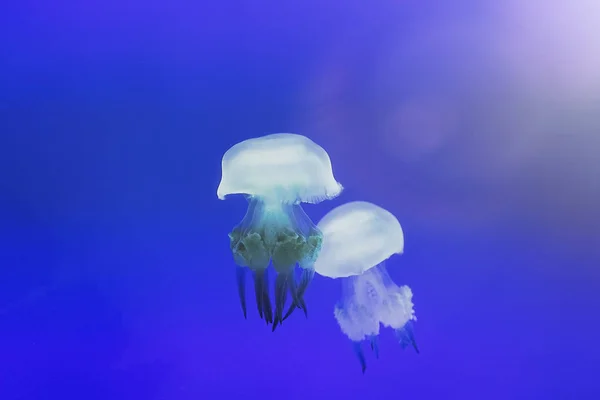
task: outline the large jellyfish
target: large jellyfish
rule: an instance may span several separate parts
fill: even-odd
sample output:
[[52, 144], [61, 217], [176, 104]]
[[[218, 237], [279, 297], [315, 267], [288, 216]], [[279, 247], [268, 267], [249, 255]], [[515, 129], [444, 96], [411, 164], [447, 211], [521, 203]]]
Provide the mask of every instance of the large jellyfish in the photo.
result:
[[[243, 315], [247, 317], [245, 288], [246, 270], [251, 270], [253, 274], [256, 300], [259, 316], [272, 325], [273, 332], [282, 321], [288, 290], [291, 295], [293, 308], [301, 308], [307, 316], [304, 294], [314, 275], [314, 263], [321, 248], [322, 234], [302, 209], [301, 203], [316, 203], [339, 196], [342, 187], [334, 178], [330, 158], [323, 148], [302, 135], [282, 133], [247, 140], [233, 146], [224, 155], [222, 161], [222, 178], [217, 191], [218, 198], [223, 199], [230, 194], [245, 194], [249, 204], [245, 217], [230, 233], [230, 245], [237, 268], [237, 284]], [[275, 273], [275, 310], [273, 314], [269, 293], [269, 278], [268, 267], [271, 262]], [[295, 272], [296, 263], [302, 272], [298, 281]]]
[[394, 330], [403, 349], [410, 345], [419, 353], [413, 334], [413, 321], [416, 321], [412, 300], [412, 290], [407, 286], [397, 286], [392, 280], [385, 267], [385, 261], [394, 254], [402, 254], [404, 249], [404, 237], [402, 228], [395, 216], [383, 208], [367, 202], [351, 202], [338, 207], [327, 214], [317, 225], [324, 236], [321, 251], [314, 265], [317, 273], [326, 277], [342, 279], [342, 298], [335, 307], [334, 315], [342, 331], [352, 342], [364, 373], [366, 366], [365, 357], [360, 344], [367, 339], [377, 358], [378, 356], [378, 338], [380, 326], [389, 327]]

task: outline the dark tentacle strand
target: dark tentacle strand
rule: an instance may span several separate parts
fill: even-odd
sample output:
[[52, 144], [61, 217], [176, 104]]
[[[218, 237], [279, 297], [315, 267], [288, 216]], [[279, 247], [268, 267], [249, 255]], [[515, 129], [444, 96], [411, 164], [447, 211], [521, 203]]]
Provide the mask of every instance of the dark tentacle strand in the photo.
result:
[[243, 313], [245, 319], [247, 319], [247, 311], [246, 302], [245, 289], [246, 271], [244, 267], [237, 266], [236, 271], [237, 284], [239, 297]]
[[361, 346], [361, 342], [353, 342], [353, 348], [356, 355], [361, 365], [362, 372], [364, 375], [366, 368], [366, 362], [364, 354]]
[[269, 284], [268, 272], [265, 270], [264, 277], [263, 285], [262, 300], [262, 304], [265, 317], [266, 324], [273, 323], [273, 316], [270, 297], [269, 292], [270, 285]]
[[296, 308], [300, 308], [295, 304], [297, 303], [294, 303], [290, 305], [287, 311], [282, 320], [283, 321], [285, 321], [293, 312]]
[[262, 270], [254, 271], [255, 294], [258, 311], [261, 319], [263, 319], [263, 296], [264, 288], [263, 290], [264, 282], [264, 275], [266, 271]]
[[299, 308], [299, 296], [301, 296], [298, 285], [298, 281], [296, 279], [296, 275], [294, 272], [290, 278], [290, 282], [289, 284], [292, 297], [292, 304], [288, 308], [282, 320], [285, 321], [293, 312], [297, 308]]
[[290, 306], [290, 308], [295, 304], [299, 304], [299, 296], [298, 298], [299, 291], [298, 284], [295, 277], [295, 275], [292, 271], [288, 279], [288, 285], [292, 300], [292, 306]]
[[406, 349], [410, 344], [414, 348], [417, 354], [421, 353], [415, 341], [413, 323], [412, 321], [408, 321], [403, 327], [395, 331], [397, 339], [398, 339], [402, 349]]
[[[307, 309], [304, 297], [308, 285], [314, 276], [314, 269], [303, 269], [302, 275], [296, 289], [296, 297], [297, 298], [293, 299], [293, 303], [288, 309], [282, 321], [284, 321], [294, 312], [296, 308], [302, 309], [307, 318]], [[294, 282], [294, 286], [296, 287], [296, 282]]]
[[379, 357], [379, 349], [378, 336], [376, 335], [372, 335], [370, 338], [370, 344], [371, 348], [374, 353], [376, 358], [378, 359]]
[[289, 281], [294, 278], [292, 274], [281, 273], [277, 275], [275, 285], [275, 316], [272, 331], [274, 332], [277, 326], [282, 323], [283, 317], [283, 311], [287, 297]]
[[311, 282], [313, 278], [315, 273], [314, 269], [310, 268], [311, 269], [303, 269], [301, 278], [298, 290], [299, 296], [298, 294], [299, 306], [303, 311], [306, 317], [308, 317], [306, 305], [304, 299], [304, 295], [310, 282]]

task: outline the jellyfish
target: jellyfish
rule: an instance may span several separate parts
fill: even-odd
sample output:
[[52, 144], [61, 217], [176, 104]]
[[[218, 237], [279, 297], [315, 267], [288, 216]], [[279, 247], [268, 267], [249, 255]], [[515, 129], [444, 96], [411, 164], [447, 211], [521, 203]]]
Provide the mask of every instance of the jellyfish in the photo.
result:
[[413, 323], [416, 319], [412, 301], [412, 292], [409, 286], [397, 286], [389, 275], [384, 262], [394, 254], [402, 254], [404, 250], [404, 235], [400, 224], [394, 215], [382, 208], [371, 203], [361, 201], [347, 203], [332, 210], [316, 226], [322, 232], [323, 238], [321, 251], [314, 265], [316, 273], [322, 276], [342, 280], [342, 299], [334, 306], [334, 315], [343, 333], [352, 341], [354, 350], [361, 364], [363, 374], [367, 367], [361, 343], [367, 340], [376, 357], [379, 356], [378, 338], [380, 326], [392, 328], [402, 348], [411, 346], [419, 352], [414, 336]]
[[[231, 147], [224, 155], [222, 161], [222, 178], [217, 191], [218, 198], [222, 200], [227, 196], [236, 194], [244, 195], [248, 202], [247, 212], [242, 220], [229, 234], [231, 250], [236, 267], [238, 293], [244, 318], [247, 318], [245, 284], [248, 271], [252, 273], [257, 307], [260, 318], [272, 324], [272, 331], [283, 321], [283, 313], [289, 291], [293, 308], [300, 308], [308, 316], [304, 295], [314, 275], [314, 263], [321, 249], [322, 234], [301, 207], [301, 203], [316, 203], [339, 196], [343, 187], [334, 177], [330, 158], [324, 149], [304, 136], [290, 133], [280, 133], [246, 140]], [[269, 292], [269, 264], [275, 272], [274, 311], [272, 307]], [[301, 273], [296, 273], [296, 264]]]

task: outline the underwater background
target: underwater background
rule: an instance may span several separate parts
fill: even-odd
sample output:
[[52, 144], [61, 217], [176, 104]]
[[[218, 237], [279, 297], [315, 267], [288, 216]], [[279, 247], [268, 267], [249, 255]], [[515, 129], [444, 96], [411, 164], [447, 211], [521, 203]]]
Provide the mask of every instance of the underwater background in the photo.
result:
[[[56, 1], [26, 0], [4, 3], [0, 15], [0, 399], [268, 399], [599, 399], [600, 313], [600, 44], [600, 5], [593, 1], [397, 1], [207, 2], [146, 0]], [[237, 296], [234, 265], [227, 235], [246, 213], [244, 198], [216, 199], [223, 152], [240, 140], [277, 132], [305, 134], [329, 152], [336, 177], [346, 188], [339, 198], [303, 208], [315, 223], [331, 209], [348, 201], [366, 200], [386, 208], [396, 215], [405, 229], [405, 254], [392, 257], [386, 265], [395, 283], [413, 288], [416, 314], [415, 334], [421, 353], [401, 349], [390, 329], [382, 329], [379, 361], [368, 351], [365, 375], [332, 315], [341, 291], [341, 282], [316, 276], [306, 295], [309, 319], [297, 312], [274, 333], [259, 319], [253, 301], [244, 320]]]

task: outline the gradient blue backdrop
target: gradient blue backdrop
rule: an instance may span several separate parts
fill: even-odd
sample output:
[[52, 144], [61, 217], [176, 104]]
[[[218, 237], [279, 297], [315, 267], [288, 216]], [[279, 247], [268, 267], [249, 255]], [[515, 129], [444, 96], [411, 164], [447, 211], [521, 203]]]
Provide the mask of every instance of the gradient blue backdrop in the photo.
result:
[[[0, 23], [0, 399], [104, 399], [322, 399], [599, 399], [599, 237], [598, 81], [593, 68], [574, 71], [568, 66], [596, 62], [571, 50], [562, 65], [543, 56], [561, 41], [544, 42], [545, 35], [510, 35], [509, 21], [525, 21], [528, 31], [543, 32], [544, 15], [522, 16], [512, 0], [506, 8], [484, 2], [414, 2], [306, 1], [293, 5], [259, 1], [237, 2], [28, 0], [1, 5]], [[400, 350], [390, 331], [382, 331], [380, 360], [368, 355], [368, 371], [363, 377], [349, 343], [337, 327], [331, 311], [340, 293], [339, 282], [316, 277], [307, 294], [310, 319], [297, 314], [274, 334], [258, 319], [253, 305], [244, 321], [238, 302], [227, 234], [246, 212], [244, 199], [216, 200], [222, 153], [238, 141], [272, 132], [303, 133], [326, 148], [345, 190], [340, 198], [304, 209], [316, 221], [334, 206], [353, 200], [370, 200], [395, 212], [406, 230], [406, 253], [387, 264], [395, 281], [413, 287], [417, 316], [416, 334], [422, 354]]]

